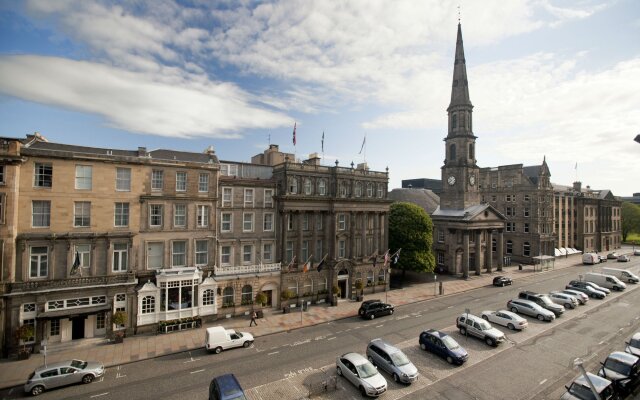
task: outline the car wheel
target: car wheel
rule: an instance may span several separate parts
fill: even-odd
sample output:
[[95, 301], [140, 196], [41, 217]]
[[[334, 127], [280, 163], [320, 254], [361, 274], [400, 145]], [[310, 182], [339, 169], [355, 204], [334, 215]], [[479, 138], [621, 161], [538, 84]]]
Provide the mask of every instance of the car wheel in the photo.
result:
[[222, 350], [222, 347], [219, 346], [215, 348], [214, 351], [215, 354], [220, 354]]
[[515, 328], [513, 324], [510, 323], [507, 325], [508, 329], [513, 330], [515, 330]]
[[30, 392], [32, 396], [37, 396], [44, 392], [44, 387], [40, 385], [37, 385], [32, 388]]
[[518, 311], [519, 310], [515, 307], [512, 307], [511, 310], [512, 312], [517, 313]]
[[389, 315], [392, 315], [394, 312], [393, 308], [391, 311], [390, 309]]
[[564, 305], [565, 309], [571, 309], [572, 307], [572, 305], [568, 303], [565, 303]]
[[537, 317], [538, 320], [543, 321], [545, 320], [545, 318], [542, 314], [538, 314]]
[[466, 329], [463, 327], [462, 326], [459, 330], [462, 335], [466, 335]]
[[83, 376], [82, 381], [82, 383], [87, 384], [91, 383], [94, 379], [94, 376], [92, 375], [86, 374], [88, 375]]
[[397, 383], [401, 382], [400, 381], [399, 376], [395, 373], [393, 373], [392, 376], [393, 380]]
[[490, 338], [486, 338], [485, 341], [488, 345], [493, 346], [495, 346], [495, 344], [494, 340]]
[[343, 375], [340, 367], [336, 367], [336, 372], [338, 376], [342, 376]]
[[372, 313], [369, 317], [370, 320], [373, 320], [375, 317], [374, 313], [373, 315]]
[[487, 321], [489, 320], [487, 315], [482, 315], [482, 318]]
[[367, 397], [367, 394], [365, 388], [362, 386], [360, 386], [359, 389], [360, 392], [363, 397]]
[[246, 341], [243, 343], [243, 347], [247, 348], [251, 346], [252, 342], [250, 341]]
[[453, 360], [451, 356], [447, 356], [446, 360], [449, 364], [453, 364]]
[[421, 349], [425, 351], [427, 350], [426, 345], [423, 343], [421, 343], [420, 346]]
[[597, 298], [597, 295], [594, 293], [593, 293], [589, 295], [591, 296], [589, 297], [596, 298]]
[[504, 287], [505, 285], [505, 284], [503, 281], [501, 284], [501, 287]]

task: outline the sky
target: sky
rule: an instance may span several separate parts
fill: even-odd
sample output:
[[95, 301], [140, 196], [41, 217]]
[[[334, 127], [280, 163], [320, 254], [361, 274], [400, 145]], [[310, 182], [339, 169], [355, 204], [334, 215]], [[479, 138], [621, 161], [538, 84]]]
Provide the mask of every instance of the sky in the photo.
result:
[[[382, 171], [389, 167], [390, 188], [401, 187], [401, 179], [441, 178], [453, 68], [457, 23], [461, 21], [470, 92], [478, 166], [485, 167], [514, 164], [539, 165], [545, 157], [555, 184], [569, 185], [577, 179], [594, 189], [609, 189], [621, 197], [640, 191], [640, 144], [632, 141], [640, 132], [640, 1], [634, 0], [462, 0], [458, 2], [431, 0], [300, 0], [268, 1], [232, 0], [150, 1], [0, 0], [0, 136], [22, 138], [37, 131], [51, 142], [120, 149], [159, 148], [200, 152], [213, 145], [220, 160], [247, 161], [273, 144], [303, 160], [314, 152], [323, 157], [322, 164], [346, 166], [366, 162], [371, 170]], [[296, 146], [292, 141], [294, 123], [296, 127]]]

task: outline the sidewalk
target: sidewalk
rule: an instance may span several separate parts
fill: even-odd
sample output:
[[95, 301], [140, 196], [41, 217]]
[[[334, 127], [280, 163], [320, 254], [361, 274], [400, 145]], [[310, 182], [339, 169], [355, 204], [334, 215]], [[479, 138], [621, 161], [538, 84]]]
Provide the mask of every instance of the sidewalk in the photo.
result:
[[[312, 306], [307, 312], [293, 311], [284, 315], [280, 310], [266, 310], [264, 318], [258, 320], [258, 326], [249, 327], [250, 318], [240, 317], [220, 320], [201, 328], [167, 334], [153, 335], [139, 335], [125, 338], [123, 344], [113, 344], [103, 340], [97, 343], [94, 341], [84, 346], [76, 346], [50, 351], [47, 356], [47, 363], [71, 359], [101, 361], [108, 367], [171, 354], [203, 348], [204, 333], [207, 326], [219, 325], [252, 333], [256, 338], [275, 333], [314, 325], [345, 318], [356, 316], [361, 302], [342, 300], [337, 307], [322, 305]], [[469, 280], [463, 280], [453, 276], [439, 275], [438, 282], [442, 282], [445, 296], [467, 291], [492, 284], [493, 278], [498, 275], [507, 275], [516, 281], [542, 272], [534, 272], [533, 266], [524, 265], [521, 271], [516, 263], [499, 273], [495, 271], [490, 274], [475, 275], [471, 270]], [[397, 306], [421, 301], [442, 296], [434, 296], [435, 286], [433, 282], [427, 283], [411, 284], [401, 289], [365, 295], [365, 299], [381, 299]], [[30, 359], [21, 361], [7, 360], [0, 360], [0, 389], [23, 384], [31, 372], [37, 367], [44, 364], [43, 354], [34, 354]], [[581, 265], [581, 254], [555, 258], [555, 269]]]

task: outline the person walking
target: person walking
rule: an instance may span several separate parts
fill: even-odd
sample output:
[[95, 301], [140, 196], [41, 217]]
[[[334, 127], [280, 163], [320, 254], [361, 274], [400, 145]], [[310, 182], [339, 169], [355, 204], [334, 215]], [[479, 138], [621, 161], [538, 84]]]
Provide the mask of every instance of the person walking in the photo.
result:
[[251, 328], [252, 324], [255, 324], [257, 327], [256, 317], [257, 319], [257, 314], [254, 310], [251, 317], [250, 326]]

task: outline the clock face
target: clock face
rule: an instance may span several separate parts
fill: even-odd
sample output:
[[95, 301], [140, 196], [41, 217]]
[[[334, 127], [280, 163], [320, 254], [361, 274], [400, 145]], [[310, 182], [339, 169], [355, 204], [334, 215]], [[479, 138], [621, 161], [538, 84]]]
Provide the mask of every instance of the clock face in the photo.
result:
[[469, 178], [469, 182], [471, 186], [472, 184], [472, 187], [475, 183], [475, 177], [474, 175], [470, 175]]
[[456, 180], [455, 176], [452, 175], [448, 177], [447, 181], [449, 184], [450, 185], [454, 185], [456, 181]]

